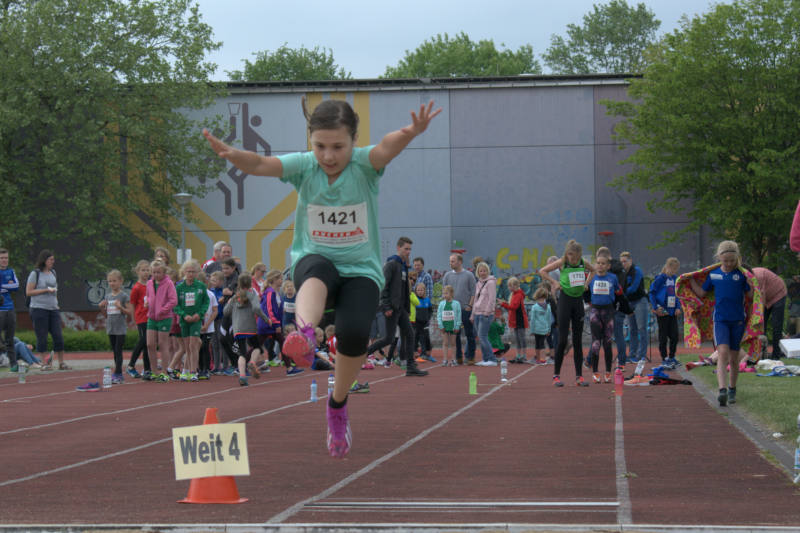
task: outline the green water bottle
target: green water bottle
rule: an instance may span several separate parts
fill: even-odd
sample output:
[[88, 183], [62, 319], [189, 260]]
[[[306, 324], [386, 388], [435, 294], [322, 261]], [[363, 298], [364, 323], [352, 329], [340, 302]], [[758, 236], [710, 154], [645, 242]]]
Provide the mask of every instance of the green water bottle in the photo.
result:
[[469, 378], [469, 394], [472, 395], [476, 395], [477, 393], [477, 377], [475, 373], [476, 372], [471, 372]]

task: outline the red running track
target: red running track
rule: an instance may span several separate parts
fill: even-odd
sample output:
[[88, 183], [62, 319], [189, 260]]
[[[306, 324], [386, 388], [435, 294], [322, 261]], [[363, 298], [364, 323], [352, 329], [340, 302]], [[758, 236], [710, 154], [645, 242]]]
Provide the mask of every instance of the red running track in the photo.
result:
[[[99, 370], [32, 374], [24, 386], [11, 379], [0, 380], [0, 440], [3, 460], [0, 475], [1, 524], [294, 524], [576, 524], [617, 527], [637, 524], [783, 526], [800, 525], [796, 491], [785, 472], [763, 458], [757, 449], [691, 387], [627, 387], [620, 402], [609, 384], [573, 387], [571, 365], [564, 365], [565, 388], [552, 388], [550, 366], [509, 365], [509, 383], [500, 385], [498, 368], [429, 366], [430, 376], [408, 379], [397, 368], [361, 372], [361, 379], [370, 381], [371, 393], [351, 396], [349, 401], [354, 439], [353, 449], [345, 461], [329, 458], [325, 448], [325, 402], [308, 403], [310, 379], [316, 378], [323, 396], [326, 373], [308, 371], [292, 378], [279, 368], [241, 388], [235, 378], [215, 377], [209, 382], [156, 384], [132, 380], [103, 393], [76, 393], [75, 386], [99, 378]], [[175, 503], [187, 495], [189, 481], [174, 481], [171, 428], [201, 424], [206, 407], [217, 407], [221, 422], [246, 422], [251, 476], [236, 478], [239, 493], [250, 501], [236, 505], [188, 505]], [[468, 372], [478, 374], [478, 395], [468, 395]]]

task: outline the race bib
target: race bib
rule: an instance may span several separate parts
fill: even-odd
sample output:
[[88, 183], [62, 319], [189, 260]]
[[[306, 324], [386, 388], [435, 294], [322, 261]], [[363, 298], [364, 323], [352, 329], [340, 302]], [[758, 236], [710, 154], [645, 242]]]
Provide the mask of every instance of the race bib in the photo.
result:
[[585, 282], [585, 271], [577, 271], [575, 272], [568, 272], [570, 287], [576, 287], [583, 286]]
[[443, 322], [446, 321], [454, 321], [455, 319], [455, 314], [453, 310], [443, 310], [442, 314], [442, 318]]
[[194, 292], [187, 292], [185, 293], [184, 294], [184, 305], [187, 307], [194, 306], [196, 299], [195, 301], [196, 296]]
[[110, 315], [117, 315], [121, 313], [117, 300], [109, 300], [108, 303], [107, 310], [107, 314]]
[[366, 201], [359, 204], [344, 206], [333, 206], [307, 205], [307, 212], [309, 236], [312, 241], [318, 244], [334, 247], [346, 247], [368, 242], [369, 238], [367, 222], [368, 211]]
[[284, 302], [284, 312], [293, 313], [295, 312], [295, 302]]
[[713, 273], [709, 275], [710, 279], [715, 280], [722, 280], [723, 278], [724, 277], [720, 274], [716, 273]]
[[600, 295], [610, 295], [610, 282], [603, 280], [596, 280], [593, 285], [593, 294]]
[[676, 297], [674, 296], [668, 296], [667, 299], [667, 306], [668, 308], [672, 308], [675, 307], [676, 301]]

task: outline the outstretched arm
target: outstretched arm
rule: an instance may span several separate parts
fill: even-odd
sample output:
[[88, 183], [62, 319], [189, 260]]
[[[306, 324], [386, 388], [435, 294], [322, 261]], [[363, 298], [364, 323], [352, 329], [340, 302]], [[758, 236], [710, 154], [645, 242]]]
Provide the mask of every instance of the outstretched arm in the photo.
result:
[[426, 105], [420, 105], [419, 114], [411, 111], [412, 122], [411, 124], [399, 130], [388, 133], [369, 153], [370, 162], [375, 169], [379, 170], [383, 168], [395, 157], [418, 135], [425, 131], [432, 119], [442, 112], [442, 107], [432, 112], [434, 103], [432, 100]]
[[254, 152], [233, 148], [211, 134], [208, 130], [204, 128], [202, 133], [208, 141], [213, 151], [219, 156], [227, 160], [244, 173], [252, 175], [278, 177], [282, 177], [283, 173], [282, 164], [278, 158], [270, 156], [262, 156]]

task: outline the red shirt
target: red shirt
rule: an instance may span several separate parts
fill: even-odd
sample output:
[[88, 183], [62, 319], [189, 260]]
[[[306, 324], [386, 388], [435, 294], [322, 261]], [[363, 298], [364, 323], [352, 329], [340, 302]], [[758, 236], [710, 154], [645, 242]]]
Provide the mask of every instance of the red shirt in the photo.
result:
[[134, 307], [134, 319], [137, 325], [138, 324], [146, 323], [148, 319], [147, 313], [147, 309], [144, 305], [144, 303], [146, 292], [146, 285], [143, 284], [137, 281], [130, 293], [130, 300]]
[[333, 356], [337, 353], [336, 350], [337, 342], [335, 334], [334, 336], [327, 340], [327, 343], [329, 355]]

